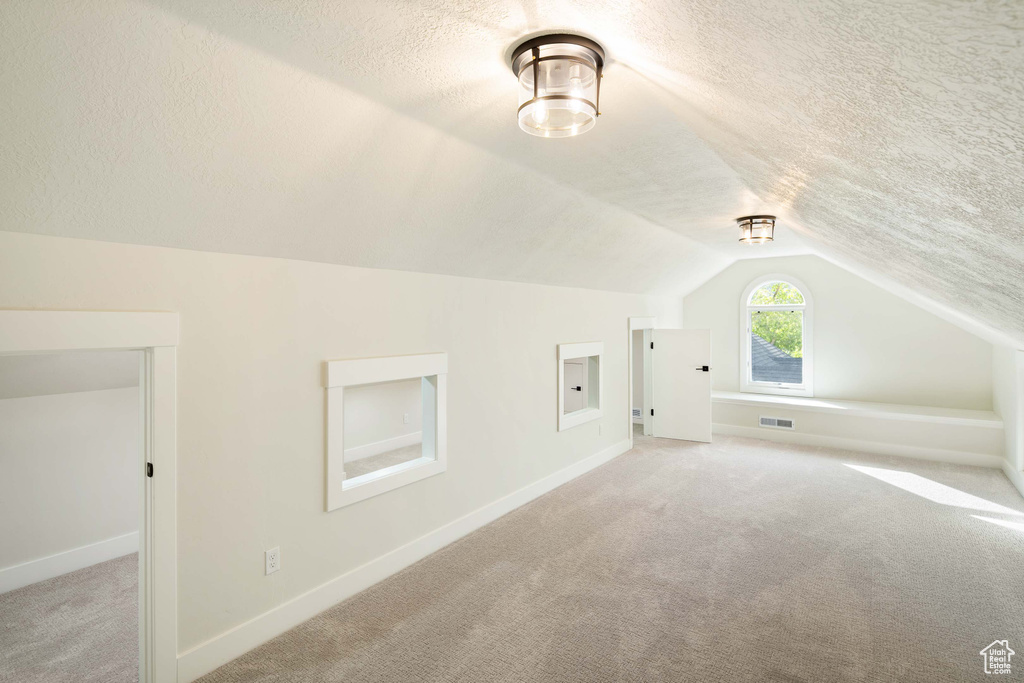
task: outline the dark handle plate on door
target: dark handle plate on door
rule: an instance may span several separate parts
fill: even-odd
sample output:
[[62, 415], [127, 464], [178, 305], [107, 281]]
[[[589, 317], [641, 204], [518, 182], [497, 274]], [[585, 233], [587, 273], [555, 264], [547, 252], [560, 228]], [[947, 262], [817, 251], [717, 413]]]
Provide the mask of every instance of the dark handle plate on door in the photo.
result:
[[695, 368], [698, 371], [709, 372], [710, 368], [709, 366], [705, 365]]
[[583, 391], [582, 390], [581, 386], [577, 386], [575, 387], [570, 387], [570, 390], [581, 391]]

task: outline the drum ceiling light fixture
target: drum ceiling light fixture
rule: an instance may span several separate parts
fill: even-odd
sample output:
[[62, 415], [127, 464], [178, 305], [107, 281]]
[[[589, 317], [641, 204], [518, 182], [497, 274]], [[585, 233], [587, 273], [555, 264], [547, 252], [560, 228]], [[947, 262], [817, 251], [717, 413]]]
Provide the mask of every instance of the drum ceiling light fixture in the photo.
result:
[[519, 98], [518, 119], [520, 128], [529, 134], [544, 137], [568, 137], [578, 135], [593, 128], [600, 113], [599, 106], [600, 85], [605, 58], [604, 49], [593, 40], [571, 34], [551, 34], [530, 39], [518, 45], [512, 52], [512, 68], [519, 81]]
[[776, 217], [771, 215], [753, 215], [736, 219], [741, 231], [741, 235], [740, 242], [750, 244], [760, 244], [773, 241], [774, 237], [774, 229]]

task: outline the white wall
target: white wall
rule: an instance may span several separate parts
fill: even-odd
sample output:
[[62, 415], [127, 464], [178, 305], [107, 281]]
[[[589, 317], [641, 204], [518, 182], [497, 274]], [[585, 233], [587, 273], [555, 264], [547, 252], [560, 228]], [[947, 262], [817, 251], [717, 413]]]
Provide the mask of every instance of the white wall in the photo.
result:
[[1009, 466], [1013, 471], [1020, 472], [1024, 467], [1024, 352], [1008, 347], [996, 346], [993, 353], [993, 410], [1002, 417], [1004, 425], [1005, 441], [1004, 453]]
[[0, 536], [0, 570], [129, 534], [138, 531], [138, 505], [141, 459], [139, 453], [139, 393], [137, 387], [0, 400]]
[[[420, 432], [422, 428], [422, 379], [413, 379], [349, 387], [344, 389], [344, 444], [346, 453], [352, 449], [383, 442]], [[404, 422], [404, 416], [408, 415], [408, 423]]]
[[740, 363], [739, 338], [740, 300], [744, 290], [755, 277], [775, 273], [790, 274], [805, 283], [814, 298], [814, 393], [816, 397], [940, 407], [988, 410], [992, 407], [992, 345], [816, 256], [745, 260], [737, 262], [687, 296], [684, 301], [686, 328], [712, 330], [714, 390], [739, 391]]
[[[681, 300], [484, 280], [6, 233], [0, 233], [0, 308], [171, 310], [181, 313], [181, 341], [178, 350], [178, 546], [179, 650], [183, 652], [369, 561], [554, 472], [628, 439], [627, 320], [629, 316], [660, 316], [660, 325], [679, 326]], [[436, 352], [448, 352], [448, 472], [328, 514], [324, 512], [324, 399], [320, 364], [326, 359]], [[604, 418], [563, 432], [557, 432], [557, 343], [604, 341]], [[276, 545], [281, 547], [283, 570], [264, 576], [263, 551]]]

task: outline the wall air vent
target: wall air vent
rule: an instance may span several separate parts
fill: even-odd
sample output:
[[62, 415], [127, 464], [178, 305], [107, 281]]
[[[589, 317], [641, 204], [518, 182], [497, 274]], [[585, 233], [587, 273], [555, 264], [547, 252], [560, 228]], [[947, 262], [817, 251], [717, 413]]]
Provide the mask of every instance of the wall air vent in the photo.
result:
[[792, 419], [761, 416], [759, 419], [759, 426], [763, 427], [794, 430], [794, 423]]

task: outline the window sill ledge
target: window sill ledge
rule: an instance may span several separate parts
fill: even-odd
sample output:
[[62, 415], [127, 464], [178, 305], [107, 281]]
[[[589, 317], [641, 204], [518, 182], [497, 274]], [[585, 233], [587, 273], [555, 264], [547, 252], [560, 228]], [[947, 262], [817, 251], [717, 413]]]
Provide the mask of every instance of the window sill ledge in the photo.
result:
[[563, 431], [582, 424], [598, 419], [602, 417], [602, 410], [599, 408], [587, 408], [561, 415], [559, 420], [558, 431]]
[[780, 406], [802, 411], [846, 416], [934, 423], [997, 429], [1003, 429], [1003, 422], [994, 412], [973, 410], [940, 408], [897, 404], [874, 403], [844, 400], [799, 397], [749, 393], [714, 391], [712, 395], [713, 403], [745, 405]]
[[350, 505], [441, 473], [446, 472], [446, 463], [432, 458], [422, 457], [350, 479], [344, 480], [338, 490], [331, 491], [328, 498], [329, 510]]

